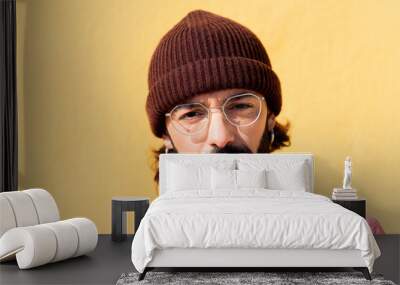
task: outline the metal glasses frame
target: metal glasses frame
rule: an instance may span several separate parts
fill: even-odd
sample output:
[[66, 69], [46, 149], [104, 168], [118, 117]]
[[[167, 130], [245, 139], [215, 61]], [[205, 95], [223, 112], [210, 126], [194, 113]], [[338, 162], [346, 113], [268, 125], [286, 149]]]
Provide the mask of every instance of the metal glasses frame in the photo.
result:
[[[228, 97], [221, 106], [213, 107], [208, 107], [203, 104], [199, 102], [180, 104], [175, 106], [170, 112], [165, 114], [166, 117], [170, 117], [173, 122], [173, 124], [172, 124], [177, 131], [184, 135], [193, 135], [198, 133], [202, 131], [206, 125], [210, 122], [210, 114], [212, 113], [211, 109], [221, 109], [221, 110], [224, 115], [224, 116], [229, 123], [237, 127], [244, 127], [249, 126], [255, 123], [258, 119], [261, 113], [262, 103], [266, 99], [262, 96], [259, 96], [253, 93], [249, 92], [245, 92], [245, 93], [238, 94]], [[239, 97], [245, 95], [251, 95], [258, 98], [259, 102], [259, 106], [260, 110], [257, 116], [253, 121], [249, 123], [244, 125], [240, 125], [236, 124], [229, 119], [224, 110], [225, 106], [225, 104], [231, 100], [233, 98]], [[185, 133], [180, 130], [179, 129], [175, 124], [175, 123], [171, 116], [175, 109], [186, 105], [193, 105], [195, 104], [200, 105], [206, 109], [207, 111], [207, 124], [206, 124], [198, 130], [196, 132], [190, 133]]]

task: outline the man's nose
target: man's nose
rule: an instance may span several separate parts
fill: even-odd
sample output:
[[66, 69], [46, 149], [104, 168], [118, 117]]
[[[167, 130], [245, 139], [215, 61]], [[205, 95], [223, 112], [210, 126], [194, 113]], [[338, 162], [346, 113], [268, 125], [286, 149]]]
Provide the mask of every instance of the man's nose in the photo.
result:
[[207, 145], [214, 145], [218, 147], [218, 148], [222, 148], [229, 143], [234, 142], [234, 134], [233, 132], [234, 126], [229, 123], [226, 119], [222, 111], [220, 110], [210, 110], [210, 118], [208, 132]]

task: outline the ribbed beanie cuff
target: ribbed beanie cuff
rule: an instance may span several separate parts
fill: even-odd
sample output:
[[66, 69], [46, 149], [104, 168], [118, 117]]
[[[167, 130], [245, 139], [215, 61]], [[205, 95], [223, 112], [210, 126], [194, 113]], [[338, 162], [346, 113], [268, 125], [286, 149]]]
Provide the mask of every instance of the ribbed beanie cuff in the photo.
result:
[[[146, 103], [146, 109], [153, 133], [160, 138], [165, 134], [165, 113], [169, 112], [176, 104], [182, 103], [189, 98], [201, 93], [232, 88], [240, 88], [252, 90], [263, 94], [266, 99], [268, 108], [277, 116], [280, 112], [282, 103], [280, 82], [276, 74], [271, 68], [270, 62], [265, 50], [258, 38], [248, 29], [229, 19], [201, 10], [197, 10], [190, 13], [164, 36], [152, 57], [149, 74], [149, 93]], [[188, 47], [193, 49], [195, 45], [203, 51], [188, 51]], [[209, 37], [207, 42], [205, 36]]]

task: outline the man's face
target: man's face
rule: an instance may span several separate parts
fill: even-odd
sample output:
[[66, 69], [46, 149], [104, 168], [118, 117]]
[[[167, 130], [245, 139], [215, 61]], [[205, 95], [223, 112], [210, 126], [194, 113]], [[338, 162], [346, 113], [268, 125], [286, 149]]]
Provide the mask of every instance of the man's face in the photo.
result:
[[[164, 136], [165, 143], [168, 148], [174, 148], [177, 153], [213, 153], [217, 152], [232, 153], [256, 153], [259, 147], [263, 135], [267, 127], [267, 118], [268, 112], [265, 100], [262, 100], [261, 110], [258, 119], [252, 124], [248, 126], [236, 126], [231, 124], [225, 117], [221, 109], [212, 111], [207, 125], [199, 132], [189, 135], [184, 134], [176, 129], [173, 124], [170, 117], [166, 117], [166, 125], [168, 134]], [[203, 93], [191, 98], [183, 103], [193, 103], [198, 102], [210, 108], [222, 106], [226, 99], [235, 95], [250, 92], [262, 98], [262, 94], [250, 90], [242, 89], [225, 89], [207, 93]]]

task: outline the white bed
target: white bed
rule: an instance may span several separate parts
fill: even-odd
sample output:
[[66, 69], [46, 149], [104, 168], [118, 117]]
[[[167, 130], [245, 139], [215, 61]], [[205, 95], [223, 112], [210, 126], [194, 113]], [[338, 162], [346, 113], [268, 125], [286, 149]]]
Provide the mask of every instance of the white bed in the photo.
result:
[[[368, 280], [372, 271], [374, 260], [381, 254], [366, 221], [356, 214], [332, 202], [327, 198], [313, 193], [314, 189], [314, 164], [312, 154], [306, 153], [274, 154], [244, 154], [162, 154], [159, 161], [160, 177], [159, 184], [160, 196], [154, 200], [136, 232], [132, 245], [132, 262], [143, 278], [147, 271], [157, 267], [264, 267], [353, 267], [361, 270]], [[268, 185], [261, 187], [259, 178], [248, 178], [256, 172], [265, 176]], [[229, 185], [223, 173], [235, 173], [235, 187]], [[210, 166], [214, 167], [213, 174], [208, 178]], [[268, 177], [261, 169], [268, 169]], [[238, 169], [238, 173], [231, 170]]]

